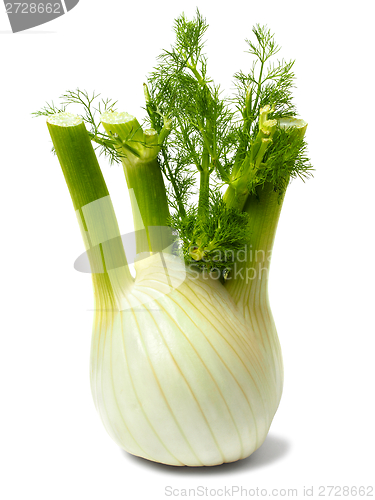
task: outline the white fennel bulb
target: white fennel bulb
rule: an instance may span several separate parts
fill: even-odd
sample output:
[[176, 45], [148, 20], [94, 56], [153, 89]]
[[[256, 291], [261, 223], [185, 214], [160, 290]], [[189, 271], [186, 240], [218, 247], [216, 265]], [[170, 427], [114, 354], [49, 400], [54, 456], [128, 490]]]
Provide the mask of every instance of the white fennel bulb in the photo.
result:
[[[97, 311], [94, 327], [91, 356], [91, 383], [94, 401], [107, 430], [114, 440], [128, 452], [151, 460], [173, 465], [208, 466], [234, 461], [248, 456], [262, 444], [267, 434], [281, 397], [282, 375], [280, 348], [268, 306], [253, 317], [253, 323], [261, 323], [266, 315], [266, 333], [254, 330], [225, 288], [216, 280], [185, 270], [180, 260], [169, 255], [164, 255], [164, 264], [157, 254], [138, 262], [136, 266], [137, 278], [122, 300], [130, 306], [122, 311]], [[176, 288], [170, 287], [171, 281], [181, 281], [181, 274], [185, 278]]]

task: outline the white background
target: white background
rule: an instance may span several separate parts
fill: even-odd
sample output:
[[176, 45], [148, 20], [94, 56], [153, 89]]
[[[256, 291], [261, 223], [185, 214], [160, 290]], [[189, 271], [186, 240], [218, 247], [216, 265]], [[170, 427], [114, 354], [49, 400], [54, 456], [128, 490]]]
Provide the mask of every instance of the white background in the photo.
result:
[[[163, 499], [166, 485], [174, 488], [221, 487], [268, 488], [297, 488], [302, 499], [304, 487], [312, 487], [317, 498], [319, 485], [373, 486], [374, 454], [374, 184], [374, 9], [372, 1], [236, 1], [153, 1], [85, 0], [64, 17], [24, 33], [12, 34], [3, 8], [0, 13], [1, 93], [0, 146], [1, 258], [2, 313], [0, 362], [1, 378], [1, 469], [0, 495], [4, 500]], [[161, 50], [173, 43], [172, 23], [182, 11], [192, 17], [197, 4], [209, 23], [207, 50], [210, 74], [230, 94], [233, 73], [249, 64], [244, 39], [250, 36], [253, 23], [268, 24], [283, 49], [281, 56], [296, 59], [296, 103], [301, 116], [309, 123], [307, 138], [316, 177], [305, 184], [297, 180], [289, 187], [276, 239], [270, 284], [270, 298], [282, 346], [285, 366], [285, 391], [265, 444], [251, 457], [235, 464], [199, 469], [168, 467], [130, 456], [111, 441], [97, 415], [90, 394], [88, 365], [90, 344], [92, 295], [90, 277], [73, 270], [73, 261], [84, 250], [71, 201], [57, 159], [50, 154], [51, 145], [44, 119], [31, 119], [31, 113], [67, 90], [78, 87], [118, 99], [120, 108], [143, 118], [143, 81]], [[125, 183], [121, 169], [100, 160], [115, 206], [123, 233], [131, 228]]]

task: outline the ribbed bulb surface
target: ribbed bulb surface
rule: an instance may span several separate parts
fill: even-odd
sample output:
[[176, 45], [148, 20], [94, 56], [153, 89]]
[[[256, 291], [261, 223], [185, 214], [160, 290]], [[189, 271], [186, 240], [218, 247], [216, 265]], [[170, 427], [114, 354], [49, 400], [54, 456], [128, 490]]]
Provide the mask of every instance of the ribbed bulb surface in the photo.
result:
[[136, 263], [137, 277], [134, 284], [121, 298], [121, 311], [97, 311], [94, 324], [91, 357], [91, 383], [94, 400], [107, 431], [120, 446], [130, 453], [150, 460], [172, 465], [205, 466], [235, 461], [249, 456], [263, 443], [280, 400], [282, 379], [281, 353], [271, 314], [268, 305], [266, 288], [259, 288], [260, 305], [247, 310], [241, 310], [220, 282], [185, 270], [178, 258], [166, 254], [162, 261], [157, 254]]

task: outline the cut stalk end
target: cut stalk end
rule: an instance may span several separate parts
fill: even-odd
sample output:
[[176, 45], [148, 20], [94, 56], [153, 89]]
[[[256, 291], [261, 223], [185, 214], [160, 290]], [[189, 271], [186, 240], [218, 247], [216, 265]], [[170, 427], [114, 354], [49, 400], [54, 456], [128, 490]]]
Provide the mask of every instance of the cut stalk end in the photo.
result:
[[[141, 160], [148, 160], [155, 159], [159, 151], [156, 131], [151, 132], [152, 128], [144, 132], [137, 119], [133, 116], [125, 112], [110, 112], [112, 111], [101, 114], [101, 121], [107, 133], [112, 136], [117, 137], [119, 141], [119, 148], [122, 148], [124, 155], [133, 163], [137, 158]], [[154, 141], [150, 140], [151, 137], [155, 137]], [[150, 143], [155, 146], [150, 148]]]
[[62, 112], [50, 116], [47, 118], [47, 122], [51, 125], [53, 125], [61, 127], [73, 127], [81, 124], [83, 121], [81, 117], [67, 112]]
[[278, 126], [283, 129], [295, 128], [298, 133], [299, 138], [301, 139], [304, 137], [307, 127], [307, 122], [302, 119], [297, 118], [293, 117], [283, 117], [285, 118], [280, 118], [278, 121]]

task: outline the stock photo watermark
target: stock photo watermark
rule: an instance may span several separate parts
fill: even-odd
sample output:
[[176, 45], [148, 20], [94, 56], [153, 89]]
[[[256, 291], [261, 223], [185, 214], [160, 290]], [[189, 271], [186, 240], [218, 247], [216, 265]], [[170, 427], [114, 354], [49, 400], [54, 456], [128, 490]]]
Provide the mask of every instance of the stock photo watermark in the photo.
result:
[[[157, 274], [157, 281], [161, 281], [161, 286], [153, 287], [153, 291], [161, 298], [176, 290], [188, 281], [224, 281], [237, 280], [246, 285], [256, 281], [267, 281], [272, 250], [266, 250], [246, 245], [235, 250], [225, 250], [212, 244], [200, 243], [199, 247], [187, 244], [180, 240], [177, 231], [168, 226], [150, 226], [119, 236], [118, 225], [113, 223], [113, 206], [109, 196], [105, 196], [86, 205], [76, 211], [77, 219], [85, 245], [86, 251], [78, 257], [74, 263], [74, 268], [79, 272], [97, 275], [105, 274], [114, 290], [119, 290], [120, 311], [131, 309], [129, 301], [126, 300], [127, 292], [131, 289], [139, 292], [145, 282], [155, 282], [152, 273]], [[126, 282], [132, 272], [129, 265], [134, 265], [136, 276], [133, 286], [123, 288], [121, 284]], [[156, 297], [144, 293], [139, 298], [139, 304], [152, 303]], [[141, 270], [140, 277], [138, 280], [138, 270]]]
[[197, 497], [226, 497], [239, 498], [280, 497], [288, 498], [315, 497], [374, 497], [374, 487], [372, 486], [311, 486], [305, 486], [298, 488], [248, 488], [241, 486], [234, 485], [217, 488], [210, 488], [201, 485], [193, 488], [177, 488], [169, 485], [164, 487], [164, 493], [165, 497], [188, 497], [192, 498]]
[[[223, 251], [216, 249], [208, 258], [203, 254], [199, 261], [192, 259], [186, 263], [179, 251], [179, 245], [177, 241], [176, 244], [159, 252], [166, 272], [167, 266], [163, 257], [164, 252], [180, 259], [181, 263], [193, 279], [214, 280], [221, 280], [223, 276], [223, 270], [212, 263], [218, 262], [225, 263], [227, 270], [225, 274], [225, 281], [240, 279], [247, 284], [255, 280], [267, 279], [273, 250], [253, 249], [251, 245], [246, 245], [238, 250]], [[121, 261], [113, 260], [113, 255], [116, 254], [115, 248], [122, 244], [127, 256], [127, 265], [149, 258], [152, 253], [146, 252], [135, 254], [134, 239], [146, 230], [124, 234], [120, 237], [110, 239], [93, 246], [79, 256], [74, 263], [74, 268], [78, 271], [84, 273], [103, 273], [107, 270], [119, 268], [125, 264]], [[169, 232], [169, 228], [157, 228]], [[99, 257], [104, 254], [104, 261]], [[109, 256], [106, 263], [105, 255]], [[111, 265], [107, 262], [111, 260]]]
[[53, 1], [43, 0], [18, 2], [14, 1], [8, 1], [4, 0], [5, 9], [11, 26], [12, 32], [15, 33], [23, 31], [49, 22], [65, 14], [74, 8], [79, 2], [79, 0], [55, 0]]
[[[128, 271], [129, 265], [134, 265], [135, 270], [146, 267], [157, 270], [158, 280], [162, 279], [163, 287], [154, 290], [158, 299], [180, 288], [187, 281], [225, 281], [238, 280], [246, 285], [257, 282], [268, 280], [269, 266], [271, 258], [271, 250], [253, 249], [251, 245], [247, 245], [236, 251], [215, 251], [214, 261], [211, 254], [207, 260], [203, 253], [198, 263], [194, 258], [187, 261], [181, 251], [180, 241], [176, 241], [171, 245], [156, 252], [143, 251], [137, 254], [136, 247], [136, 240], [146, 242], [151, 237], [155, 242], [156, 237], [165, 241], [171, 233], [171, 228], [165, 226], [148, 228], [148, 235], [145, 229], [115, 237], [109, 239], [106, 229], [102, 235], [90, 235], [90, 231], [84, 229], [81, 215], [78, 211], [77, 216], [85, 242], [87, 250], [78, 257], [74, 263], [74, 267], [78, 272], [97, 275], [105, 274], [116, 289], [118, 284], [123, 280], [124, 272]], [[147, 303], [151, 305], [156, 297], [145, 294], [139, 297], [139, 305]], [[128, 302], [122, 300], [121, 311], [132, 310]], [[222, 267], [215, 267], [215, 262], [221, 261]], [[90, 217], [86, 217], [85, 221], [90, 223]], [[102, 207], [105, 202], [101, 201]]]

